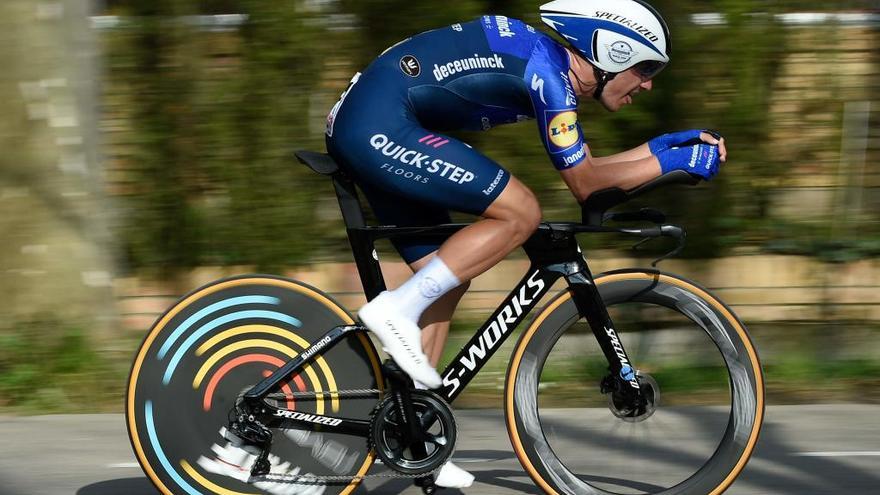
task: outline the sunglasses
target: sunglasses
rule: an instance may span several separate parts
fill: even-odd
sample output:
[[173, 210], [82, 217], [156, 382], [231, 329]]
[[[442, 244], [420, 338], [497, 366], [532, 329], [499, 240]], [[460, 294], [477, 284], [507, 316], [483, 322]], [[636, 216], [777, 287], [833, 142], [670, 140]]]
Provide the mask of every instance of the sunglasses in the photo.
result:
[[661, 72], [666, 67], [667, 63], [658, 61], [648, 60], [637, 63], [633, 68], [639, 76], [646, 80], [651, 79]]

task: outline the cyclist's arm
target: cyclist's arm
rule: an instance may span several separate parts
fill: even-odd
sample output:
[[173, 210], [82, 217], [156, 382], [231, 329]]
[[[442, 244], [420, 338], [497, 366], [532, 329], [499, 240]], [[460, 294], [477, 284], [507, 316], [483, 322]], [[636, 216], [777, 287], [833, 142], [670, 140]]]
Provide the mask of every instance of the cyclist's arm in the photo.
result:
[[615, 154], [603, 157], [591, 157], [592, 163], [595, 165], [603, 165], [624, 162], [629, 162], [651, 157], [652, 155], [650, 148], [647, 143], [645, 143], [635, 148]]
[[[578, 202], [582, 202], [594, 192], [607, 188], [618, 187], [624, 190], [633, 189], [661, 175], [661, 168], [657, 157], [649, 156], [627, 161], [610, 161], [611, 156], [599, 161], [588, 156], [575, 166], [561, 171], [560, 174]], [[626, 152], [614, 156], [625, 156]]]
[[[649, 157], [653, 155], [650, 143], [645, 143], [637, 147], [617, 154], [601, 157], [592, 157], [592, 163], [602, 165], [610, 163], [627, 162]], [[700, 139], [705, 143], [718, 146], [719, 150], [720, 160], [722, 163], [726, 162], [727, 155], [725, 139], [723, 137], [719, 139], [705, 131], [695, 130], [669, 134], [665, 135], [660, 138], [670, 136], [673, 138], [670, 142], [675, 143], [674, 138], [678, 136], [690, 137], [690, 133], [698, 133]], [[654, 150], [659, 152], [661, 150]]]

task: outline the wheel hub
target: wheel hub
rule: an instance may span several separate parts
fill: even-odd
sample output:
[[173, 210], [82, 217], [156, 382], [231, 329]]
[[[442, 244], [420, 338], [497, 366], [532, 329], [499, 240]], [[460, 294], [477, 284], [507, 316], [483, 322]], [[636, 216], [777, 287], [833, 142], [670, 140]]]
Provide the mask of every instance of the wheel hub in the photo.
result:
[[609, 408], [614, 416], [624, 421], [633, 423], [644, 421], [653, 415], [659, 403], [660, 392], [658, 382], [650, 375], [645, 373], [637, 372], [636, 375], [640, 385], [643, 399], [640, 404], [633, 404], [631, 399], [617, 391], [613, 391], [607, 394]]

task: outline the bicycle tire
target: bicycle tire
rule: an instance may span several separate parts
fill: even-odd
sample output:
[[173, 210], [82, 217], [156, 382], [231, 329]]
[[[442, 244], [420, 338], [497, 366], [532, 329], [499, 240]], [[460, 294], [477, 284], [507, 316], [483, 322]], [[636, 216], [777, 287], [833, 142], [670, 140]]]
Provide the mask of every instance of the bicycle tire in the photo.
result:
[[[304, 350], [331, 328], [355, 321], [334, 299], [299, 281], [264, 275], [246, 275], [215, 281], [183, 297], [156, 320], [137, 352], [129, 377], [126, 399], [126, 418], [129, 437], [138, 462], [157, 489], [165, 495], [212, 493], [238, 495], [272, 492], [268, 485], [254, 485], [211, 471], [201, 463], [212, 455], [211, 448], [225, 445], [220, 433], [237, 396]], [[338, 434], [292, 430], [293, 434], [276, 433], [271, 454], [300, 468], [301, 474], [357, 476], [367, 473], [376, 455], [366, 449], [366, 439]], [[378, 354], [367, 336], [357, 332], [315, 358], [300, 376], [291, 377], [282, 391], [332, 391], [383, 388]], [[287, 398], [286, 407], [300, 411], [368, 420], [376, 398], [353, 399], [317, 393], [312, 400]], [[324, 486], [323, 493], [349, 494], [358, 486], [359, 480]], [[329, 455], [338, 455], [332, 463]]]
[[[719, 495], [727, 489], [741, 472], [754, 450], [761, 428], [764, 412], [764, 388], [762, 371], [756, 350], [744, 326], [727, 306], [705, 289], [683, 278], [655, 271], [634, 269], [611, 272], [597, 276], [595, 282], [610, 312], [618, 304], [629, 302], [653, 304], [675, 311], [703, 329], [718, 349], [729, 374], [731, 409], [724, 433], [715, 450], [702, 466], [688, 477], [673, 486], [642, 484], [629, 486], [641, 493], [656, 493], [666, 495]], [[564, 332], [583, 319], [579, 315], [569, 292], [565, 291], [549, 302], [536, 316], [515, 347], [508, 371], [505, 392], [505, 413], [508, 432], [516, 454], [524, 468], [539, 488], [549, 494], [603, 494], [618, 493], [595, 486], [610, 479], [602, 476], [589, 477], [575, 473], [557, 456], [545, 433], [545, 423], [552, 414], [539, 412], [538, 387], [542, 372], [551, 350]], [[611, 486], [628, 486], [620, 482]]]

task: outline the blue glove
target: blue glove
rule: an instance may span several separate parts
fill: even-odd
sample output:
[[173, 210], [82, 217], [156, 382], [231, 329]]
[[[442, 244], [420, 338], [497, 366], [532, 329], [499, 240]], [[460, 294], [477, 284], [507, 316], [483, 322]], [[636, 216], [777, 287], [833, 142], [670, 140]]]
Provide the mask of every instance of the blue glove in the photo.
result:
[[662, 135], [651, 140], [648, 143], [651, 153], [655, 155], [659, 153], [675, 147], [679, 147], [698, 144], [702, 142], [700, 138], [701, 133], [705, 132], [713, 136], [717, 139], [722, 138], [717, 132], [710, 130], [686, 130]]
[[684, 170], [692, 174], [699, 175], [705, 180], [709, 180], [716, 175], [719, 169], [720, 158], [717, 145], [700, 144], [699, 145], [687, 146], [679, 148], [673, 148], [663, 151], [656, 155], [659, 160], [663, 175], [675, 170]]

